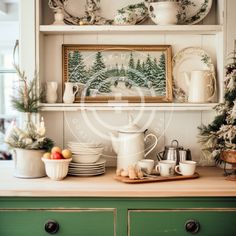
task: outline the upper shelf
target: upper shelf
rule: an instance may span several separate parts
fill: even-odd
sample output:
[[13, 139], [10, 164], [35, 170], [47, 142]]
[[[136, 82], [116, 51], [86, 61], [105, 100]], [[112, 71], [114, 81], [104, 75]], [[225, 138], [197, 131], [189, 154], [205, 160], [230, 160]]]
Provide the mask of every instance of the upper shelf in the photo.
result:
[[219, 25], [169, 25], [165, 26], [161, 25], [128, 25], [124, 26], [112, 25], [86, 25], [82, 26], [74, 25], [40, 25], [40, 32], [47, 34], [68, 34], [91, 33], [97, 33], [101, 32], [102, 33], [107, 32], [111, 33], [132, 32], [145, 32], [162, 33], [169, 34], [167, 33], [190, 34], [199, 34], [203, 35], [208, 34], [216, 34], [223, 31], [223, 26]]
[[72, 111], [95, 110], [112, 110], [117, 111], [117, 110], [121, 111], [132, 110], [161, 111], [209, 111], [213, 109], [213, 107], [217, 105], [217, 103], [162, 103], [75, 103], [71, 104], [57, 103], [51, 104], [47, 103], [43, 103], [42, 105], [41, 103], [42, 109], [42, 111]]

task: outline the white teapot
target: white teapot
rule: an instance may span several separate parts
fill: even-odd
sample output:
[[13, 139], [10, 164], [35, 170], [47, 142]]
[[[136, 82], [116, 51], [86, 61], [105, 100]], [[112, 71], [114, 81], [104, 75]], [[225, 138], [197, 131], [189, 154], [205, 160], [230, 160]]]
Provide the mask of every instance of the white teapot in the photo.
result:
[[207, 70], [194, 70], [196, 71], [191, 71], [191, 76], [189, 76], [187, 72], [184, 72], [184, 78], [188, 88], [188, 102], [196, 103], [200, 103], [211, 102], [213, 101], [216, 95], [216, 80], [214, 75], [211, 71]]
[[[151, 133], [144, 137], [144, 130], [140, 129], [137, 125], [134, 124], [131, 118], [129, 118], [129, 125], [124, 127], [124, 128], [119, 130], [117, 135], [110, 133], [112, 144], [114, 150], [117, 154], [117, 168], [127, 170], [130, 165], [133, 165], [137, 163], [137, 162], [145, 157], [156, 147], [158, 139], [155, 135]], [[144, 145], [146, 141], [149, 137], [153, 137], [155, 139], [154, 143], [152, 147], [148, 152], [144, 153], [145, 149]]]

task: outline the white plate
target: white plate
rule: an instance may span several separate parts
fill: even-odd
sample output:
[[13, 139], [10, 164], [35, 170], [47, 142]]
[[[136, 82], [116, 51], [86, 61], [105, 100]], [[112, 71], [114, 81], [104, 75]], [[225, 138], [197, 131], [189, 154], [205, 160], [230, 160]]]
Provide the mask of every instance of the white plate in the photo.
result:
[[105, 172], [105, 169], [98, 170], [94, 171], [87, 171], [77, 170], [77, 171], [69, 169], [70, 174], [71, 173], [84, 174], [94, 174], [102, 172]]
[[[127, 0], [112, 1], [112, 3], [111, 4], [111, 0], [100, 0], [100, 16], [101, 16], [107, 19], [114, 19], [117, 13], [117, 10], [127, 6], [127, 5], [132, 4], [140, 3], [142, 1], [138, 0], [134, 0], [130, 1], [127, 3]], [[85, 14], [85, 10], [86, 0], [68, 0], [66, 6], [65, 5], [65, 10], [70, 14], [76, 17], [83, 17]]]
[[[184, 0], [180, 0], [180, 1], [182, 8], [183, 14], [182, 12], [181, 16], [183, 19], [178, 22], [181, 24], [195, 24], [199, 22], [205, 18], [209, 12], [211, 8], [212, 4], [212, 0], [192, 0], [188, 1]], [[189, 2], [193, 4], [187, 5], [189, 6], [184, 5], [184, 2]]]
[[89, 167], [83, 168], [78, 167], [80, 168], [77, 167], [75, 169], [74, 167], [70, 167], [68, 168], [72, 171], [88, 171], [93, 172], [103, 170], [105, 169], [105, 166], [101, 166], [97, 168], [87, 168]]
[[77, 166], [89, 166], [89, 167], [93, 166], [93, 167], [101, 165], [105, 165], [106, 161], [107, 160], [105, 160], [101, 158], [101, 160], [100, 158], [97, 162], [93, 163], [89, 163], [85, 164], [81, 163], [72, 162], [68, 165]]
[[105, 171], [101, 171], [103, 172], [97, 173], [83, 174], [76, 173], [72, 173], [68, 172], [68, 175], [79, 176], [84, 176], [82, 177], [90, 176], [94, 176], [101, 175], [105, 173]]
[[[196, 47], [187, 47], [189, 48], [185, 48], [177, 53], [173, 58], [173, 77], [174, 83], [176, 88], [179, 89], [179, 88], [183, 90], [185, 94], [188, 94], [188, 90], [184, 75], [183, 76], [184, 72], [188, 72], [189, 73], [194, 70], [210, 70], [215, 77], [215, 70], [214, 65], [211, 58], [210, 57], [203, 49]], [[175, 93], [174, 94], [175, 97], [178, 101], [178, 99]]]
[[105, 172], [105, 169], [100, 169], [102, 170], [94, 171], [77, 171], [69, 170], [69, 173], [82, 174], [98, 174], [102, 172]]
[[81, 167], [69, 166], [70, 169], [79, 170], [99, 170], [105, 168], [105, 165], [100, 165], [102, 166], [92, 167]]

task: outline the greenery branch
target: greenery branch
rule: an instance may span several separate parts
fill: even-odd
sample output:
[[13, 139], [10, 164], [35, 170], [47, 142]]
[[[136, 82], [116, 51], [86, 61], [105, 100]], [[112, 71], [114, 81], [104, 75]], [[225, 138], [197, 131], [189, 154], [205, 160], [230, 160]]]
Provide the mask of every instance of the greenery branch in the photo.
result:
[[13, 65], [16, 71], [19, 78], [19, 87], [17, 92], [16, 95], [15, 95], [11, 97], [11, 101], [13, 108], [20, 112], [38, 113], [41, 108], [39, 104], [39, 102], [43, 100], [44, 96], [44, 94], [43, 90], [39, 89], [38, 84], [38, 79], [37, 81], [38, 76], [36, 72], [32, 80], [28, 81], [27, 76], [26, 76], [24, 71], [22, 72], [17, 65]]

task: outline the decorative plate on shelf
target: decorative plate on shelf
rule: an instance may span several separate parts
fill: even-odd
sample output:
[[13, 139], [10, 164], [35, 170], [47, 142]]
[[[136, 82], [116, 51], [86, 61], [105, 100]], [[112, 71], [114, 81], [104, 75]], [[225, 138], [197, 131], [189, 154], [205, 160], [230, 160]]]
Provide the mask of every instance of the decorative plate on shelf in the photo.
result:
[[181, 13], [179, 19], [179, 24], [195, 24], [199, 22], [205, 18], [209, 12], [211, 8], [212, 4], [212, 0], [179, 0], [179, 1], [181, 4], [181, 9], [182, 7]]
[[198, 47], [187, 47], [180, 51], [174, 56], [172, 62], [173, 66], [173, 70], [174, 92], [174, 96], [177, 101], [182, 102], [186, 102], [187, 99], [188, 89], [184, 74], [185, 72], [190, 73], [191, 71], [198, 70], [210, 70], [215, 77], [215, 68], [211, 58], [206, 51]]
[[127, 0], [122, 0], [110, 2], [110, 0], [93, 0], [89, 1], [83, 0], [49, 0], [49, 4], [50, 8], [55, 9], [59, 6], [63, 8], [65, 18], [64, 19], [67, 24], [96, 24], [100, 25], [105, 24], [121, 24], [123, 25], [138, 24], [144, 21], [148, 16], [148, 10], [146, 6], [146, 1], [136, 0], [129, 1], [127, 5]]

